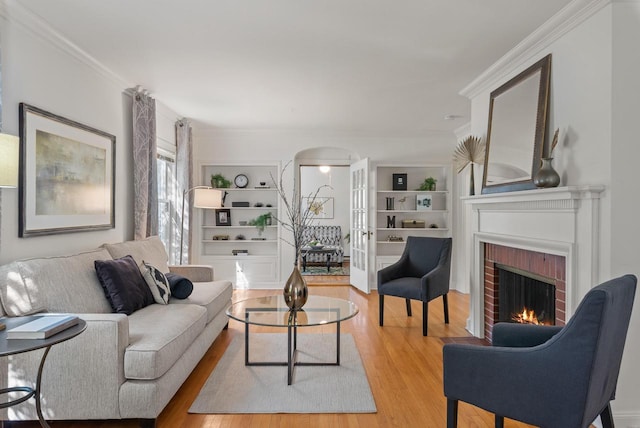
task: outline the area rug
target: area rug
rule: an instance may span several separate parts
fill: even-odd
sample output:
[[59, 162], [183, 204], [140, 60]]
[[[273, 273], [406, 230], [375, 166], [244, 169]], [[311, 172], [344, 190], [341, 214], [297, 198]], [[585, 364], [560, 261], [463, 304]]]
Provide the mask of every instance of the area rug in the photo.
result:
[[[376, 407], [361, 359], [353, 338], [350, 334], [342, 334], [341, 339], [341, 366], [296, 366], [292, 385], [287, 385], [287, 366], [244, 366], [244, 336], [235, 337], [191, 406], [188, 413], [376, 413]], [[336, 352], [336, 334], [298, 334], [298, 360], [312, 362], [335, 362]], [[286, 361], [286, 334], [270, 333], [257, 333], [250, 336], [250, 361]]]
[[342, 276], [349, 276], [350, 274], [349, 267], [337, 267], [331, 266], [329, 273], [327, 270], [326, 265], [322, 266], [307, 266], [307, 270], [300, 272], [304, 275], [319, 275]]

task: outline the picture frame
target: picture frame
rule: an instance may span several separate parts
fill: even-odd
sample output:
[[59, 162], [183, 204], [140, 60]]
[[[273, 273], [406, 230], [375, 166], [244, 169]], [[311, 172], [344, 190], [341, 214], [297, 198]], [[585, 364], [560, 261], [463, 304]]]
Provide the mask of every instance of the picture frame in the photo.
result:
[[19, 103], [20, 162], [19, 169], [19, 227], [18, 234], [20, 238], [64, 233], [111, 229], [115, 227], [115, 150], [116, 136], [24, 103]]
[[432, 210], [433, 208], [433, 195], [429, 194], [417, 194], [416, 197], [416, 210], [421, 211]]
[[303, 205], [304, 209], [310, 211], [312, 217], [318, 219], [334, 219], [334, 197], [317, 197], [313, 198], [307, 197], [303, 197]]
[[216, 226], [231, 226], [231, 210], [229, 209], [216, 209], [215, 214]]
[[393, 175], [392, 173], [393, 179], [392, 190], [397, 191], [397, 190], [404, 191], [402, 190], [407, 190], [407, 173], [394, 173]]

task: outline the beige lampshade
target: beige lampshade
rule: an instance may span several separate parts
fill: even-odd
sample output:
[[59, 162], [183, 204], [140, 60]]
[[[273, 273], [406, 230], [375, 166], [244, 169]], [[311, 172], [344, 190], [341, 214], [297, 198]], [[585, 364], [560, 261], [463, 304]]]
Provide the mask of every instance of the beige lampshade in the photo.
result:
[[219, 190], [211, 188], [196, 188], [194, 191], [194, 207], [199, 208], [220, 208], [222, 205], [222, 192]]
[[19, 149], [19, 138], [15, 136], [0, 133], [0, 187], [18, 187], [18, 182]]

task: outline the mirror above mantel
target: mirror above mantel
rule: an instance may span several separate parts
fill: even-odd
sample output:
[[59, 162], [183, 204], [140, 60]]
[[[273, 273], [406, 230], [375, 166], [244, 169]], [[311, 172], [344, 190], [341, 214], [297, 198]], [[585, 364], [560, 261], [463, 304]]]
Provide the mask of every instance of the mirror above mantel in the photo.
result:
[[549, 91], [551, 59], [549, 54], [495, 90], [490, 93], [490, 101], [485, 162], [484, 166], [482, 194], [530, 189], [535, 188], [533, 178], [540, 166], [546, 132], [547, 113], [549, 108]]

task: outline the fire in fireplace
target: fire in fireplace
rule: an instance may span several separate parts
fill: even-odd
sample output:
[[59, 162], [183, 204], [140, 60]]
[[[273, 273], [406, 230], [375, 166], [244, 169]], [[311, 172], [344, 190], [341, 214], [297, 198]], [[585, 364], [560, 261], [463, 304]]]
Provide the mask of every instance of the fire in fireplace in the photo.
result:
[[512, 322], [545, 325], [555, 325], [555, 286], [551, 280], [532, 273], [501, 265], [496, 265], [499, 281], [499, 322]]

